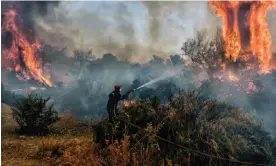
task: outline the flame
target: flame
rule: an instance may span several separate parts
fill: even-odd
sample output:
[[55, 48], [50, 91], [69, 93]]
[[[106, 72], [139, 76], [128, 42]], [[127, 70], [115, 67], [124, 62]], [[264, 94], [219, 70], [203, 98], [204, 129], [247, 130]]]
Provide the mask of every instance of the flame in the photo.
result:
[[239, 78], [233, 73], [229, 71], [228, 74], [228, 79], [232, 81], [236, 81], [234, 82], [239, 81]]
[[222, 2], [216, 1], [212, 1], [208, 3], [212, 7], [216, 9], [216, 15], [223, 18], [223, 36], [225, 43], [225, 54], [226, 58], [230, 59], [235, 62], [239, 59], [244, 61], [248, 61], [254, 55], [258, 61], [258, 68], [260, 69], [260, 73], [268, 73], [272, 70], [276, 70], [275, 65], [272, 60], [271, 43], [271, 35], [266, 22], [266, 15], [268, 8], [276, 6], [276, 2], [274, 1], [247, 2], [241, 1], [226, 1]]
[[220, 73], [218, 73], [214, 75], [214, 77], [219, 79], [223, 81], [224, 78], [225, 80], [225, 78], [231, 81], [238, 82], [236, 81], [240, 81], [239, 80], [238, 76], [231, 71], [226, 69], [226, 64], [224, 63], [221, 64], [222, 72]]
[[254, 55], [258, 55], [258, 60], [259, 58], [261, 71], [263, 73], [268, 73], [270, 69], [272, 56], [271, 47], [272, 41], [270, 32], [267, 25], [266, 20], [267, 9], [272, 6], [276, 6], [276, 2], [269, 1], [267, 2], [259, 2], [252, 4], [251, 8], [250, 19], [250, 30], [251, 34], [250, 43], [250, 47]]
[[28, 80], [32, 78], [47, 85], [51, 87], [53, 86], [52, 82], [49, 79], [50, 77], [48, 73], [47, 77], [43, 75], [43, 71], [42, 58], [39, 54], [40, 49], [41, 51], [41, 46], [38, 41], [34, 40], [33, 42], [29, 41], [26, 34], [25, 36], [20, 26], [21, 21], [18, 15], [15, 10], [9, 10], [3, 14], [4, 17], [2, 21], [2, 25], [1, 32], [4, 33], [10, 33], [12, 37], [9, 47], [3, 49], [3, 45], [1, 53], [3, 60], [3, 65], [4, 69], [11, 71], [15, 71], [18, 79], [24, 79]]
[[255, 80], [254, 74], [252, 75], [249, 74], [244, 72], [240, 73], [235, 73], [229, 70], [227, 71], [221, 71], [215, 74], [214, 77], [215, 78], [219, 80], [224, 83], [233, 85], [233, 87], [236, 87], [238, 91], [242, 91], [248, 94], [252, 94], [257, 93], [260, 89], [255, 84], [253, 80]]
[[[232, 2], [210, 2], [211, 7], [217, 8], [216, 15], [219, 16], [223, 17], [223, 37], [225, 41], [225, 47], [226, 51], [225, 56], [228, 58], [233, 58], [234, 61], [236, 61], [239, 55], [239, 53], [241, 49], [240, 35], [238, 27], [238, 23], [237, 19], [232, 19], [237, 17], [239, 3], [231, 1]], [[232, 13], [232, 15], [231, 15], [227, 13]]]
[[128, 101], [124, 101], [123, 104], [124, 107], [128, 107], [136, 103], [135, 102], [134, 100], [130, 100]]

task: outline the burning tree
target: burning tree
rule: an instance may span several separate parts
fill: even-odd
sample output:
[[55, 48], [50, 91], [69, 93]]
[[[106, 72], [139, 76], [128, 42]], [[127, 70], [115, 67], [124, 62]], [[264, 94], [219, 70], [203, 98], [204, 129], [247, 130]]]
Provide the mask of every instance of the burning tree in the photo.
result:
[[212, 76], [214, 72], [221, 68], [221, 65], [224, 60], [224, 43], [223, 39], [221, 35], [221, 31], [219, 28], [214, 38], [212, 39], [207, 39], [207, 36], [206, 31], [198, 31], [196, 34], [195, 38], [189, 39], [185, 41], [181, 49], [183, 50], [185, 55], [189, 56], [192, 60], [194, 62], [198, 64], [204, 68], [210, 76]]
[[18, 79], [23, 79], [25, 80], [34, 79], [48, 86], [54, 86], [50, 79], [50, 74], [46, 72], [48, 67], [44, 66], [43, 67], [41, 51], [42, 46], [36, 39], [34, 35], [30, 29], [25, 30], [27, 29], [23, 26], [23, 22], [20, 16], [20, 13], [16, 13], [18, 12], [12, 7], [3, 13], [2, 26], [1, 31], [5, 37], [4, 36], [5, 41], [2, 41], [2, 48], [1, 52], [3, 56], [3, 65], [2, 67], [6, 70], [11, 71], [15, 71], [17, 75], [16, 75]]
[[255, 2], [249, 1], [250, 2], [242, 1], [229, 1], [223, 2], [213, 1], [209, 3], [211, 7], [216, 8], [216, 15], [223, 17], [223, 38], [225, 42], [225, 54], [226, 58], [231, 59], [235, 62], [239, 59], [246, 62], [250, 65], [250, 60], [256, 61], [261, 73], [267, 73], [272, 70], [276, 69], [275, 62], [273, 59], [271, 49], [271, 35], [266, 22], [266, 14], [269, 7], [276, 7], [276, 2], [272, 1], [253, 1]]
[[238, 91], [242, 90], [248, 93], [255, 93], [261, 90], [257, 84], [260, 82], [258, 78], [260, 74], [266, 74], [276, 69], [276, 62], [271, 50], [271, 37], [265, 18], [267, 10], [271, 7], [276, 6], [276, 3], [271, 1], [269, 2], [237, 2], [231, 1], [223, 2], [213, 1], [209, 3], [211, 7], [216, 8], [216, 15], [223, 17], [223, 26], [222, 30], [218, 30], [216, 36], [212, 39], [207, 40], [207, 35], [203, 31], [197, 33], [194, 39], [187, 40], [183, 45], [182, 49], [187, 56], [191, 57], [192, 61], [203, 67], [208, 74], [210, 79], [217, 79], [222, 83], [228, 83], [232, 87]]

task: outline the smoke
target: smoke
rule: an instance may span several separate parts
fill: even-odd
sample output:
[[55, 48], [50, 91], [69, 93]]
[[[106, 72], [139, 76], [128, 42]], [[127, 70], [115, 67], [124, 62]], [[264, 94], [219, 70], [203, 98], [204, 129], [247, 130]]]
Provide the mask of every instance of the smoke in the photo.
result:
[[[227, 80], [222, 81], [218, 79], [213, 80], [209, 80], [203, 83], [203, 84], [200, 88], [202, 91], [202, 95], [223, 102], [242, 108], [255, 113], [259, 119], [263, 120], [265, 128], [271, 132], [276, 137], [276, 124], [271, 117], [275, 117], [276, 115], [275, 109], [276, 105], [274, 101], [276, 100], [275, 85], [276, 87], [276, 73], [275, 71], [269, 74], [265, 75], [260, 75], [255, 71], [249, 71], [243, 75], [238, 76], [239, 81], [235, 83], [235, 82]], [[254, 83], [254, 93], [250, 93], [245, 89], [250, 88], [250, 83]]]
[[161, 34], [162, 28], [162, 26], [164, 15], [165, 14], [163, 10], [164, 7], [166, 2], [161, 2], [155, 1], [149, 2], [143, 1], [143, 5], [147, 8], [149, 17], [148, 20], [148, 29], [149, 33], [150, 41], [149, 40], [151, 46], [153, 46], [156, 44], [158, 44], [159, 38]]
[[39, 38], [47, 44], [63, 47], [67, 47], [67, 54], [70, 56], [75, 48], [90, 48], [97, 57], [101, 57], [105, 53], [111, 52], [121, 60], [125, 60], [143, 63], [148, 61], [153, 54], [158, 55], [164, 58], [171, 54], [181, 53], [180, 49], [183, 41], [188, 38], [193, 36], [196, 29], [206, 28], [212, 30], [216, 23], [217, 19], [211, 15], [207, 2], [140, 2], [60, 2], [58, 7], [51, 9], [47, 16], [42, 18], [38, 17], [35, 18], [36, 25], [36, 29], [39, 33]]
[[[121, 60], [126, 60], [134, 62], [147, 62], [153, 54], [166, 58], [170, 54], [182, 53], [180, 49], [183, 41], [193, 36], [195, 31], [199, 29], [206, 28], [211, 37], [215, 27], [222, 25], [221, 19], [214, 16], [214, 11], [211, 10], [207, 2], [163, 2], [159, 1], [153, 2], [76, 2], [33, 2], [17, 2], [13, 4], [20, 4], [20, 13], [23, 17], [27, 30], [30, 25], [36, 31], [36, 35], [43, 44], [49, 44], [56, 47], [67, 48], [67, 55], [71, 57], [73, 49], [80, 48], [85, 49], [87, 48], [92, 49], [94, 54], [100, 58], [104, 53], [111, 52]], [[273, 11], [270, 11], [267, 18], [270, 29], [274, 29], [275, 20]], [[275, 34], [272, 30], [273, 42], [273, 50], [275, 53]], [[7, 1], [2, 5], [2, 9], [9, 9]], [[9, 38], [8, 34], [1, 37]], [[246, 14], [241, 13], [241, 17]], [[245, 38], [247, 33], [245, 31]]]
[[1, 13], [3, 13], [11, 9], [16, 10], [17, 14], [19, 14], [21, 19], [22, 19], [23, 27], [19, 27], [25, 30], [25, 33], [35, 33], [29, 37], [33, 37], [36, 35], [34, 18], [37, 17], [44, 17], [49, 14], [49, 10], [50, 10], [58, 6], [60, 2], [56, 1], [57, 2], [49, 1], [36, 1], [20, 2], [22, 1], [16, 2], [9, 2], [5, 1], [1, 3]]
[[[161, 73], [172, 73], [180, 68], [180, 72], [176, 76], [160, 80], [149, 87], [142, 88], [139, 92], [135, 92], [133, 97], [145, 98], [154, 95], [165, 98], [174, 87], [187, 90], [195, 88], [194, 83], [198, 83], [197, 87], [201, 86], [202, 82], [208, 78], [203, 71], [196, 75], [192, 73], [185, 63], [191, 64], [190, 59], [185, 60], [179, 55], [182, 42], [189, 38], [194, 36], [194, 32], [199, 29], [205, 28], [211, 36], [216, 27], [221, 25], [221, 18], [216, 18], [206, 2], [109, 2], [20, 2], [20, 12], [24, 20], [24, 27], [33, 29], [36, 36], [42, 43], [61, 48], [67, 48], [65, 53], [68, 57], [63, 56], [58, 53], [49, 53], [53, 60], [52, 65], [54, 74], [53, 79], [59, 79], [64, 82], [64, 88], [52, 89], [42, 92], [46, 96], [57, 96], [56, 102], [63, 106], [67, 106], [64, 110], [71, 108], [80, 114], [90, 114], [99, 111], [105, 111], [107, 96], [113, 89], [113, 85], [118, 83], [123, 85], [123, 91], [140, 86], [157, 78], [163, 78]], [[219, 84], [213, 83], [209, 89], [210, 93], [218, 95], [217, 100], [224, 94], [232, 94], [231, 99], [224, 99], [229, 102], [238, 101], [237, 105], [241, 105], [251, 110], [256, 109], [260, 115], [264, 112], [265, 126], [275, 131], [275, 123], [271, 120], [275, 115], [273, 101], [265, 102], [259, 98], [252, 98], [228, 84]], [[82, 80], [77, 81], [77, 70], [74, 66], [74, 60], [69, 58], [73, 50], [78, 48], [83, 49], [91, 49], [98, 59], [88, 64], [82, 76]], [[275, 10], [270, 10], [267, 17], [273, 40], [273, 49], [275, 53], [276, 33], [271, 29], [276, 29]], [[275, 96], [274, 91], [275, 84], [270, 83], [262, 94], [257, 95], [266, 99]], [[2, 11], [9, 8], [6, 2], [2, 2]], [[129, 62], [144, 62], [144, 64], [135, 64]], [[272, 74], [270, 78], [276, 78]], [[112, 52], [114, 56], [107, 53]], [[168, 55], [176, 55], [171, 57]]]
[[161, 81], [177, 75], [181, 73], [182, 72], [181, 68], [180, 70], [173, 69], [175, 70], [169, 70], [164, 72], [161, 76], [150, 81], [138, 87], [137, 90], [142, 88], [145, 87], [146, 87], [158, 82], [159, 81]]
[[[188, 87], [189, 83], [192, 79], [187, 79], [185, 65], [184, 67], [184, 62], [180, 56], [172, 56], [171, 59], [179, 57], [180, 61], [176, 65], [171, 62], [166, 62], [161, 58], [156, 56], [150, 61], [144, 64], [135, 64], [118, 60], [116, 57], [111, 54], [105, 54], [103, 58], [90, 62], [83, 74], [83, 77], [74, 86], [68, 87], [68, 91], [63, 96], [71, 96], [63, 99], [61, 103], [63, 103], [61, 107], [62, 110], [69, 110], [77, 112], [80, 115], [89, 115], [99, 113], [105, 113], [105, 108], [108, 94], [113, 90], [113, 85], [118, 84], [122, 85], [122, 93], [124, 93], [131, 89], [141, 86], [145, 86], [131, 95], [131, 98], [147, 98], [155, 95], [159, 97], [164, 101], [169, 94], [174, 92], [172, 87]], [[81, 100], [85, 100], [88, 105], [88, 109], [84, 109], [80, 110], [77, 106], [73, 106], [70, 104], [78, 100], [81, 104]]]
[[276, 53], [276, 30], [275, 32], [276, 26], [276, 8], [271, 8], [273, 9], [268, 10], [267, 17], [268, 26], [270, 30], [271, 34], [272, 42], [272, 52], [275, 53]]

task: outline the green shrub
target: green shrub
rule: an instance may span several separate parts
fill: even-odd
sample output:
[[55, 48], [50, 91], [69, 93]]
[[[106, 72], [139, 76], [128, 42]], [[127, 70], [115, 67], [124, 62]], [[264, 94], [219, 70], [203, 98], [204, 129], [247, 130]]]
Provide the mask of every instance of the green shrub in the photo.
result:
[[20, 98], [16, 98], [15, 101], [15, 105], [16, 106], [12, 107], [13, 112], [13, 116], [19, 126], [19, 130], [18, 131], [22, 134], [40, 135], [44, 135], [48, 133], [49, 131], [48, 126], [56, 121], [58, 117], [58, 113], [57, 113], [52, 105], [47, 106], [47, 102], [51, 99], [49, 98], [45, 99], [41, 96], [36, 94], [31, 93], [26, 96], [21, 96]]

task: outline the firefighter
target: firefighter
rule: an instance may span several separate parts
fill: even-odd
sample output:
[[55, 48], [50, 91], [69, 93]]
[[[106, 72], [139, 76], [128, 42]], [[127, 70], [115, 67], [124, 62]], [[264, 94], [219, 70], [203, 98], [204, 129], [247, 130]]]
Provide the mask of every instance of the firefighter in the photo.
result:
[[121, 90], [121, 86], [119, 85], [115, 85], [114, 87], [114, 91], [112, 91], [109, 95], [109, 99], [107, 105], [107, 111], [109, 116], [109, 120], [112, 122], [114, 117], [117, 116], [118, 116], [118, 107], [117, 109], [118, 103], [119, 101], [128, 98], [128, 97], [131, 92], [132, 91], [130, 91], [123, 95], [120, 94]]

